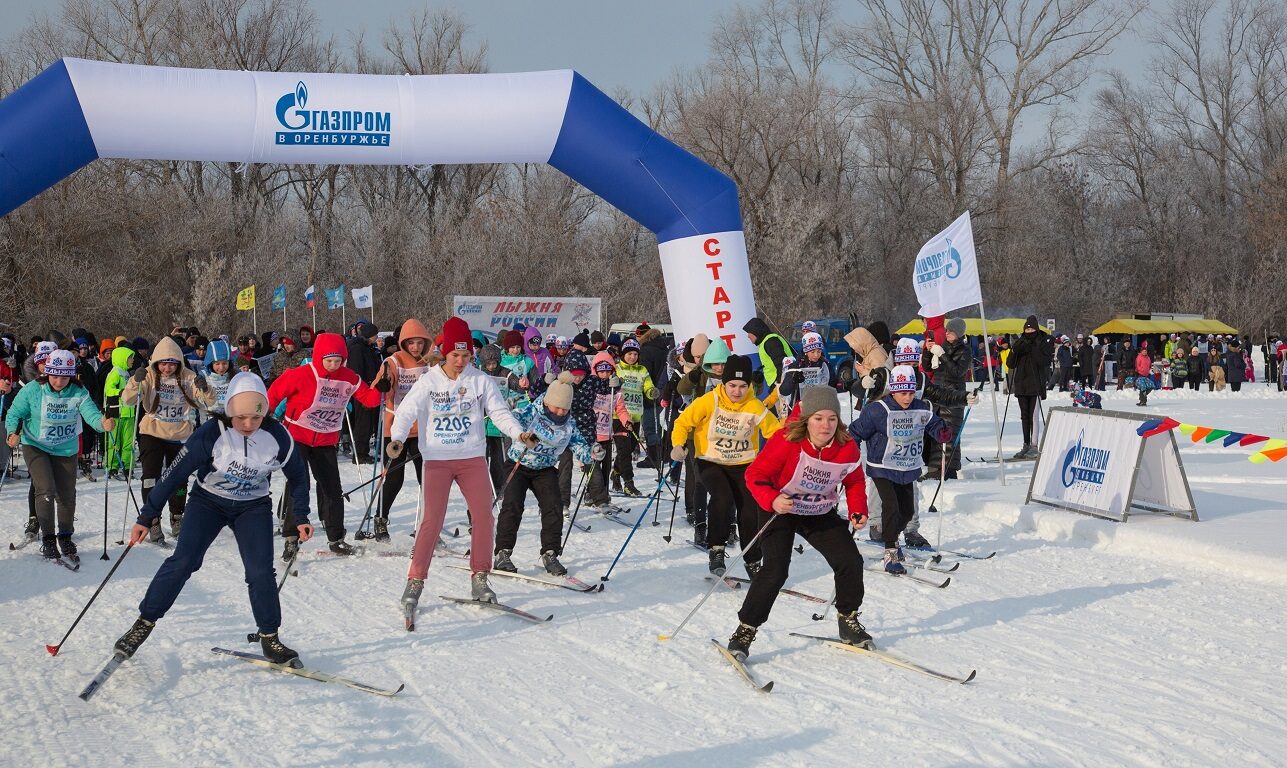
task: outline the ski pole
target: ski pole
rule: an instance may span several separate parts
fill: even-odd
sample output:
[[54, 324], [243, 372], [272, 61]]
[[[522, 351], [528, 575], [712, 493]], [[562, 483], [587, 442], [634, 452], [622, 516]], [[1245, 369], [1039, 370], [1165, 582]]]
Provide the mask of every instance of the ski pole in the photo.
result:
[[590, 471], [584, 474], [582, 479], [581, 488], [577, 498], [577, 502], [569, 520], [568, 528], [565, 534], [560, 548], [560, 552], [565, 548], [573, 528], [584, 498], [589, 486], [589, 480], [594, 473], [597, 462], [592, 462]]
[[[350, 496], [354, 493], [365, 488], [374, 483], [379, 479], [381, 475], [376, 475], [369, 480], [341, 494], [345, 501], [351, 501]], [[397, 463], [391, 463], [386, 469], [386, 471], [395, 469], [407, 463], [411, 458], [410, 454], [405, 453]]]
[[[107, 553], [108, 537], [107, 531], [108, 525], [109, 491], [110, 479], [105, 472], [104, 483], [103, 524], [103, 550], [99, 560], [105, 561], [110, 559]], [[111, 431], [107, 432], [107, 440], [109, 451], [111, 446]]]
[[812, 620], [817, 621], [825, 620], [835, 602], [838, 593], [835, 587], [833, 587], [832, 594], [826, 605], [824, 610], [821, 614], [817, 613], [812, 614]]
[[100, 594], [107, 583], [112, 577], [135, 544], [130, 543], [117, 559], [98, 587], [58, 644], [54, 645], [46, 645], [46, 650], [53, 656], [57, 656], [63, 645]]
[[681, 461], [680, 471], [680, 475], [676, 480], [676, 491], [672, 503], [672, 508], [668, 530], [667, 534], [662, 537], [667, 543], [671, 543], [679, 491], [679, 481], [682, 476], [683, 469]]
[[607, 582], [633, 536], [638, 529], [646, 515], [650, 507], [657, 501], [660, 494], [661, 487], [659, 484], [651, 496], [637, 519], [625, 541], [605, 574], [600, 578], [601, 582]]
[[[724, 583], [723, 574], [719, 574], [712, 585], [694, 607], [671, 633], [658, 635], [658, 640], [667, 641], [676, 637], [718, 587]], [[743, 559], [745, 554], [761, 537], [770, 525], [777, 519], [778, 515], [774, 514], [759, 530], [755, 535], [733, 558], [726, 566], [725, 571], [739, 560]]]
[[518, 458], [514, 463], [514, 467], [511, 469], [504, 482], [498, 491], [491, 508], [491, 513], [495, 513], [497, 503], [503, 499], [504, 493], [512, 479], [521, 465], [521, 461], [525, 456], [529, 449], [525, 446]]

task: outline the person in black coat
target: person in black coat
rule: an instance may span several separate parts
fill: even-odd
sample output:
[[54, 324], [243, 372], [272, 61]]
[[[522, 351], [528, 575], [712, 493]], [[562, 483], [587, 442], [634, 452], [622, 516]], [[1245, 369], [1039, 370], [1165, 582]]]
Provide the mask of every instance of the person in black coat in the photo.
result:
[[[962, 393], [966, 391], [966, 380], [971, 370], [972, 356], [966, 341], [966, 324], [962, 318], [951, 318], [945, 325], [945, 347], [933, 343], [926, 351], [929, 359], [923, 362], [923, 367], [933, 372], [933, 383], [944, 389]], [[927, 468], [921, 479], [937, 479], [939, 462], [946, 459], [945, 479], [956, 479], [961, 466], [958, 440], [941, 444], [932, 440], [926, 440], [923, 459]], [[964, 407], [957, 405], [947, 405], [934, 401], [934, 411], [952, 431], [954, 437], [959, 434], [964, 422]]]
[[1056, 355], [1058, 366], [1058, 379], [1057, 384], [1060, 392], [1067, 391], [1069, 382], [1073, 377], [1074, 357], [1072, 348], [1067, 337], [1063, 336], [1059, 339], [1059, 344], [1056, 350]]
[[[377, 326], [367, 320], [360, 320], [353, 326], [351, 336], [346, 340], [347, 352], [346, 367], [354, 371], [363, 382], [370, 386], [379, 373], [382, 362], [381, 354], [373, 342], [379, 331]], [[377, 408], [371, 408], [354, 401], [352, 407], [351, 426], [355, 460], [360, 464], [372, 464], [375, 460], [370, 453], [370, 443], [376, 427]]]
[[1226, 380], [1233, 392], [1239, 392], [1242, 383], [1246, 382], [1246, 362], [1242, 354], [1242, 347], [1235, 337], [1231, 337], [1227, 351], [1223, 354], [1226, 374]]
[[1025, 322], [1023, 333], [1014, 341], [1007, 362], [1013, 378], [1012, 390], [1020, 406], [1024, 446], [1012, 459], [1037, 458], [1038, 449], [1033, 440], [1033, 417], [1039, 401], [1046, 396], [1047, 377], [1054, 354], [1053, 342], [1050, 336], [1040, 329], [1035, 315], [1030, 315]]
[[[641, 336], [639, 363], [647, 369], [650, 379], [656, 385], [663, 385], [668, 379], [667, 360], [671, 349], [658, 329], [650, 328]], [[642, 424], [646, 455], [644, 459], [636, 465], [640, 468], [657, 469], [663, 461], [659, 453], [663, 447], [659, 422], [659, 406], [656, 401], [645, 398]]]

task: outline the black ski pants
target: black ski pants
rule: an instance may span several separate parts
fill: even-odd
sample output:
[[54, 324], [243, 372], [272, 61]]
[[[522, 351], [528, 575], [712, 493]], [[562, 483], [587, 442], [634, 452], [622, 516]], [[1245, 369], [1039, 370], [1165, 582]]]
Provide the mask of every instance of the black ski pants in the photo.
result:
[[752, 563], [761, 561], [761, 547], [758, 541], [748, 550], [746, 545], [769, 519], [769, 514], [762, 511], [746, 486], [744, 475], [747, 465], [722, 465], [698, 459], [697, 463], [702, 482], [709, 494], [707, 509], [708, 528], [707, 541], [712, 546], [723, 546], [728, 538], [735, 517], [744, 553], [744, 560]]
[[536, 497], [541, 519], [541, 552], [554, 551], [556, 555], [561, 554], [562, 526], [563, 522], [558, 485], [558, 471], [554, 468], [532, 469], [520, 464], [506, 486], [497, 523], [495, 551], [504, 549], [513, 551], [516, 544], [518, 530], [522, 520], [527, 493], [530, 488]]
[[[308, 466], [315, 483], [317, 513], [325, 528], [329, 543], [345, 539], [343, 494], [338, 467], [336, 446], [308, 446], [297, 442], [295, 448]], [[298, 536], [297, 524], [293, 513], [289, 482], [285, 494], [285, 511], [282, 530], [284, 536]]]
[[[150, 435], [139, 433], [138, 438], [142, 471], [142, 493], [144, 501], [158, 482], [165, 469], [173, 462], [183, 447], [182, 442], [170, 442]], [[186, 490], [182, 485], [169, 500], [169, 510], [172, 522], [176, 517], [184, 515]]]
[[772, 523], [761, 536], [759, 546], [763, 554], [761, 570], [753, 579], [738, 615], [740, 622], [757, 628], [767, 620], [776, 599], [788, 576], [794, 539], [797, 534], [822, 555], [833, 571], [836, 594], [835, 608], [844, 614], [860, 609], [864, 598], [863, 561], [846, 522], [836, 514], [828, 513], [823, 515], [807, 516], [788, 514], [775, 515]]
[[1034, 418], [1035, 410], [1038, 406], [1040, 400], [1040, 396], [1022, 395], [1015, 395], [1020, 407], [1024, 445], [1033, 445]]
[[[76, 456], [53, 456], [34, 446], [23, 444], [22, 451], [30, 473], [31, 485], [34, 496], [34, 510], [43, 536], [73, 533], [76, 507], [76, 493], [77, 467]], [[57, 510], [57, 531], [55, 531], [55, 506]]]
[[[389, 513], [405, 481], [405, 471], [407, 464], [414, 466], [418, 485], [423, 485], [423, 460], [420, 451], [417, 437], [409, 437], [405, 443], [403, 453], [396, 459], [390, 460], [389, 465], [381, 491], [379, 517], [387, 521], [389, 517]], [[381, 456], [383, 456], [383, 446], [381, 446]]]
[[613, 466], [613, 440], [603, 440], [596, 443], [604, 449], [604, 457], [595, 467], [590, 478], [585, 500], [592, 505], [603, 505], [611, 502], [608, 486], [608, 478]]
[[882, 477], [874, 477], [873, 481], [881, 502], [881, 533], [885, 548], [896, 547], [899, 537], [907, 527], [915, 513], [914, 487], [912, 483], [901, 484]]

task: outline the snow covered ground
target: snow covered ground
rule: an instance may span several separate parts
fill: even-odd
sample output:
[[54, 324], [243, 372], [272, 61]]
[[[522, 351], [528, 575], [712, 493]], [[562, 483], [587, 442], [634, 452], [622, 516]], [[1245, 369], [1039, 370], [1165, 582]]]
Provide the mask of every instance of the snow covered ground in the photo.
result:
[[[283, 637], [310, 665], [378, 684], [407, 683], [394, 700], [266, 671], [209, 653], [213, 645], [249, 650], [244, 633], [253, 629], [235, 546], [226, 533], [152, 637], [89, 705], [75, 698], [135, 616], [137, 602], [166, 552], [148, 545], [131, 554], [58, 657], [47, 655], [111, 564], [99, 561], [103, 483], [80, 482], [79, 535], [85, 565], [78, 574], [40, 562], [33, 548], [0, 554], [0, 681], [5, 765], [174, 765], [690, 766], [695, 765], [847, 766], [856, 764], [959, 765], [1282, 765], [1287, 751], [1287, 600], [1287, 463], [1252, 465], [1243, 450], [1193, 445], [1184, 438], [1181, 450], [1203, 522], [1140, 516], [1120, 525], [1022, 502], [1031, 467], [1013, 466], [1003, 489], [992, 466], [966, 464], [964, 479], [943, 489], [944, 541], [953, 548], [1001, 553], [989, 562], [965, 561], [941, 591], [869, 572], [863, 620], [881, 645], [949, 672], [979, 671], [975, 683], [951, 685], [789, 636], [792, 631], [835, 634], [834, 621], [813, 622], [815, 605], [783, 595], [752, 649], [755, 669], [777, 685], [768, 696], [750, 690], [708, 645], [731, 634], [742, 593], [721, 588], [676, 640], [660, 642], [707, 588], [704, 555], [686, 544], [681, 500], [674, 544], [662, 540], [671, 505], [663, 504], [660, 528], [644, 522], [603, 593], [588, 595], [495, 579], [502, 600], [556, 619], [541, 627], [435, 598], [467, 593], [467, 575], [435, 560], [415, 634], [403, 631], [397, 605], [406, 566], [400, 558], [370, 556], [348, 561], [308, 554], [285, 588]], [[1154, 393], [1147, 411], [1201, 424], [1287, 437], [1287, 397], [1254, 384], [1244, 394]], [[573, 531], [565, 563], [587, 582], [603, 574], [629, 530], [592, 517], [590, 533]], [[790, 587], [825, 596], [831, 591], [825, 563], [809, 549], [794, 561]], [[981, 458], [996, 449], [987, 402], [975, 408], [963, 438], [964, 455]], [[15, 536], [26, 514], [26, 483], [0, 490], [4, 529]], [[536, 513], [531, 503], [515, 560], [525, 572], [537, 571]], [[395, 509], [395, 547], [408, 547], [416, 507], [409, 487]], [[120, 536], [123, 487], [112, 486], [109, 540]], [[1018, 448], [1018, 413], [1012, 403], [1006, 430], [1007, 454]], [[1105, 407], [1131, 411], [1134, 398], [1109, 393]], [[354, 499], [348, 518], [354, 527], [363, 509]], [[366, 475], [348, 466], [346, 487]], [[464, 527], [459, 502], [448, 520]]]

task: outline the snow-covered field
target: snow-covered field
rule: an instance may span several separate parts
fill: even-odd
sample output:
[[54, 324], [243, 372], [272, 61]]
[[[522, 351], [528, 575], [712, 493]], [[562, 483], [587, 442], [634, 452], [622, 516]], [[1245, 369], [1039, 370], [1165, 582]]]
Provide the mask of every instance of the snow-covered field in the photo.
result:
[[[397, 605], [406, 567], [400, 558], [370, 556], [348, 561], [309, 554], [283, 590], [284, 638], [312, 666], [379, 684], [407, 684], [393, 700], [263, 670], [209, 653], [213, 645], [242, 649], [253, 625], [232, 537], [226, 533], [151, 638], [89, 705], [75, 698], [132, 620], [147, 582], [167, 553], [144, 545], [127, 559], [58, 657], [47, 655], [111, 565], [99, 560], [103, 483], [80, 482], [79, 539], [85, 564], [78, 575], [40, 561], [34, 549], [0, 553], [0, 701], [1, 765], [154, 765], [706, 766], [993, 765], [1282, 765], [1287, 754], [1287, 600], [1287, 463], [1252, 465], [1243, 450], [1193, 445], [1183, 438], [1181, 451], [1203, 522], [1140, 516], [1120, 525], [1022, 502], [1031, 467], [1013, 466], [1001, 488], [993, 465], [971, 464], [942, 491], [945, 546], [1001, 553], [987, 562], [965, 561], [942, 591], [869, 572], [863, 620], [881, 645], [948, 671], [979, 670], [975, 683], [955, 686], [791, 637], [791, 631], [835, 634], [834, 621], [812, 622], [815, 605], [783, 595], [752, 649], [756, 671], [777, 684], [770, 695], [755, 694], [709, 646], [709, 638], [728, 639], [742, 594], [721, 588], [677, 639], [659, 643], [706, 589], [704, 555], [685, 543], [682, 502], [674, 544], [662, 541], [671, 504], [662, 506], [662, 528], [644, 522], [603, 593], [588, 595], [494, 579], [503, 601], [556, 619], [541, 627], [435, 598], [467, 593], [467, 574], [434, 561], [415, 634], [403, 631]], [[1195, 423], [1287, 437], [1287, 398], [1257, 383], [1241, 394], [1154, 393], [1147, 411]], [[591, 532], [573, 532], [564, 562], [586, 582], [603, 575], [629, 530], [593, 517]], [[808, 548], [794, 563], [790, 587], [826, 596], [831, 590], [825, 562]], [[974, 409], [963, 440], [965, 456], [982, 457], [996, 449], [986, 401]], [[26, 513], [26, 483], [9, 483], [0, 494], [5, 532], [16, 537]], [[515, 560], [527, 572], [537, 571], [536, 509], [531, 501]], [[409, 485], [394, 512], [395, 547], [409, 547], [416, 501]], [[113, 485], [108, 539], [119, 537], [124, 488]], [[1012, 403], [1006, 433], [1007, 454], [1018, 448], [1018, 412]], [[1134, 411], [1134, 397], [1109, 393], [1104, 407]], [[363, 511], [356, 495], [347, 515], [353, 528]], [[346, 488], [368, 475], [345, 467]], [[448, 521], [464, 526], [463, 506], [458, 502]]]

